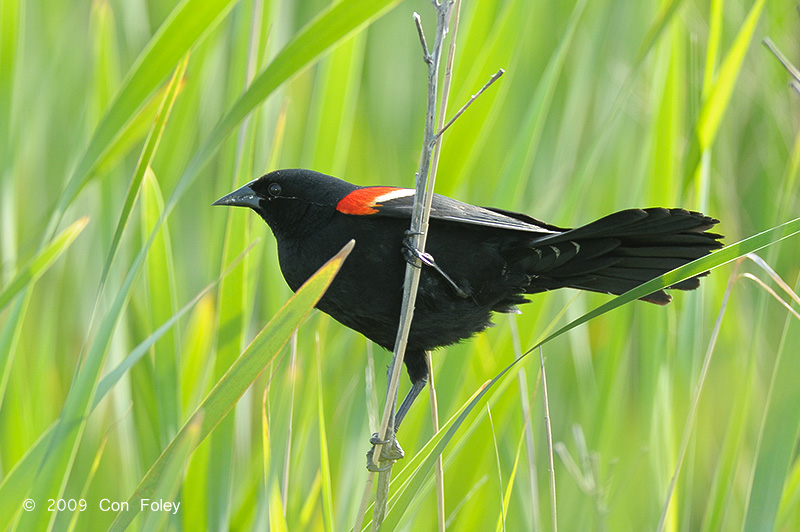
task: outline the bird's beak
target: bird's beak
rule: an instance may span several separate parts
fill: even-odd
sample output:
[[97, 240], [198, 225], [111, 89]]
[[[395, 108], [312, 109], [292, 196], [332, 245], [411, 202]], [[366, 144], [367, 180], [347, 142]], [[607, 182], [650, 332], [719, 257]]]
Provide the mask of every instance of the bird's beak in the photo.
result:
[[248, 185], [243, 186], [212, 203], [212, 205], [237, 206], [249, 207], [255, 209], [259, 208], [259, 198], [253, 189]]

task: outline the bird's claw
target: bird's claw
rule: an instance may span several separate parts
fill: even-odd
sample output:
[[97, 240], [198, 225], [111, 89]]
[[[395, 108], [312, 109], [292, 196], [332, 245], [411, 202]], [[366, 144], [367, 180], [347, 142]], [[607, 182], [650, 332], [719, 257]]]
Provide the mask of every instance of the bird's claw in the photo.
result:
[[379, 444], [382, 445], [386, 445], [392, 442], [390, 439], [380, 439], [379, 434], [377, 433], [373, 433], [369, 441], [374, 446]]
[[403, 240], [402, 251], [404, 259], [407, 263], [416, 268], [421, 268], [421, 265], [417, 263], [415, 259], [419, 259], [421, 262], [425, 263], [422, 257], [423, 254], [411, 243], [410, 237], [414, 235], [421, 235], [424, 233], [407, 230], [405, 233], [405, 237]]
[[[399, 444], [394, 434], [391, 433], [387, 434], [387, 439], [381, 440], [378, 434], [374, 433], [370, 439], [373, 446], [366, 454], [367, 460], [367, 470], [374, 472], [381, 472], [390, 469], [397, 460], [404, 458], [404, 452], [402, 448]], [[373, 458], [375, 445], [382, 445], [380, 454], [377, 464], [373, 463]]]

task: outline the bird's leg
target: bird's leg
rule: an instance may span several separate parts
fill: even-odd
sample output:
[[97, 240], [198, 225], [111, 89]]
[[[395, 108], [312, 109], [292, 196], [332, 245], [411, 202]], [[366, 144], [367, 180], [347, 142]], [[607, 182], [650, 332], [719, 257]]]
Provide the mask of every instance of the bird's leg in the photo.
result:
[[417, 232], [406, 231], [403, 243], [403, 254], [406, 261], [413, 266], [418, 267], [414, 259], [419, 259], [421, 263], [433, 268], [437, 272], [449, 283], [459, 297], [466, 299], [470, 296], [445, 272], [438, 265], [431, 254], [426, 252], [422, 252], [411, 244], [409, 237], [415, 234], [422, 234]]
[[[396, 413], [394, 430], [387, 431], [385, 440], [380, 440], [378, 434], [374, 433], [370, 441], [373, 446], [367, 454], [367, 469], [374, 472], [379, 472], [387, 470], [391, 464], [404, 457], [404, 451], [395, 437], [401, 423], [414, 401], [427, 384], [427, 379], [418, 379], [412, 382], [412, 385]], [[383, 445], [378, 465], [373, 464], [372, 457], [374, 453], [374, 448], [378, 443]], [[391, 462], [382, 466], [382, 462]]]
[[427, 383], [427, 379], [418, 379], [413, 382], [411, 387], [406, 395], [397, 412], [395, 418], [395, 433], [399, 428], [399, 426], [415, 400], [425, 387]]

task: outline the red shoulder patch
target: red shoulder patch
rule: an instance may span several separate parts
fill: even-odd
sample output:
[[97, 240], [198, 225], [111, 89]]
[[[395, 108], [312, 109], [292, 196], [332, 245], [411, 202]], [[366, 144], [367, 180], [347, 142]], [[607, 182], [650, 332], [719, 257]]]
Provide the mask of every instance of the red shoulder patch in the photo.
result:
[[381, 201], [386, 201], [401, 197], [410, 196], [414, 194], [414, 190], [395, 187], [379, 186], [374, 187], [367, 187], [355, 190], [340, 200], [337, 205], [336, 210], [344, 214], [355, 215], [370, 215], [379, 212], [376, 208], [381, 206]]

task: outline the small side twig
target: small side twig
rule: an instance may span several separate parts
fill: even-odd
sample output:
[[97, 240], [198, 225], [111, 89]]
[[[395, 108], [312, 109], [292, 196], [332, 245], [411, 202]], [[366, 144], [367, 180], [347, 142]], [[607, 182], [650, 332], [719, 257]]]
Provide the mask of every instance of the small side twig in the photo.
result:
[[423, 51], [423, 60], [426, 64], [430, 64], [432, 60], [431, 55], [428, 48], [427, 43], [421, 21], [420, 15], [416, 11], [412, 15], [417, 29], [420, 41]]
[[764, 38], [763, 43], [782, 64], [789, 74], [794, 78], [789, 85], [800, 95], [800, 71], [792, 63], [777, 47], [769, 38]]
[[456, 113], [436, 134], [436, 138], [438, 138], [456, 121], [477, 98], [487, 89], [503, 75], [505, 71], [501, 68], [473, 95], [471, 97]]

